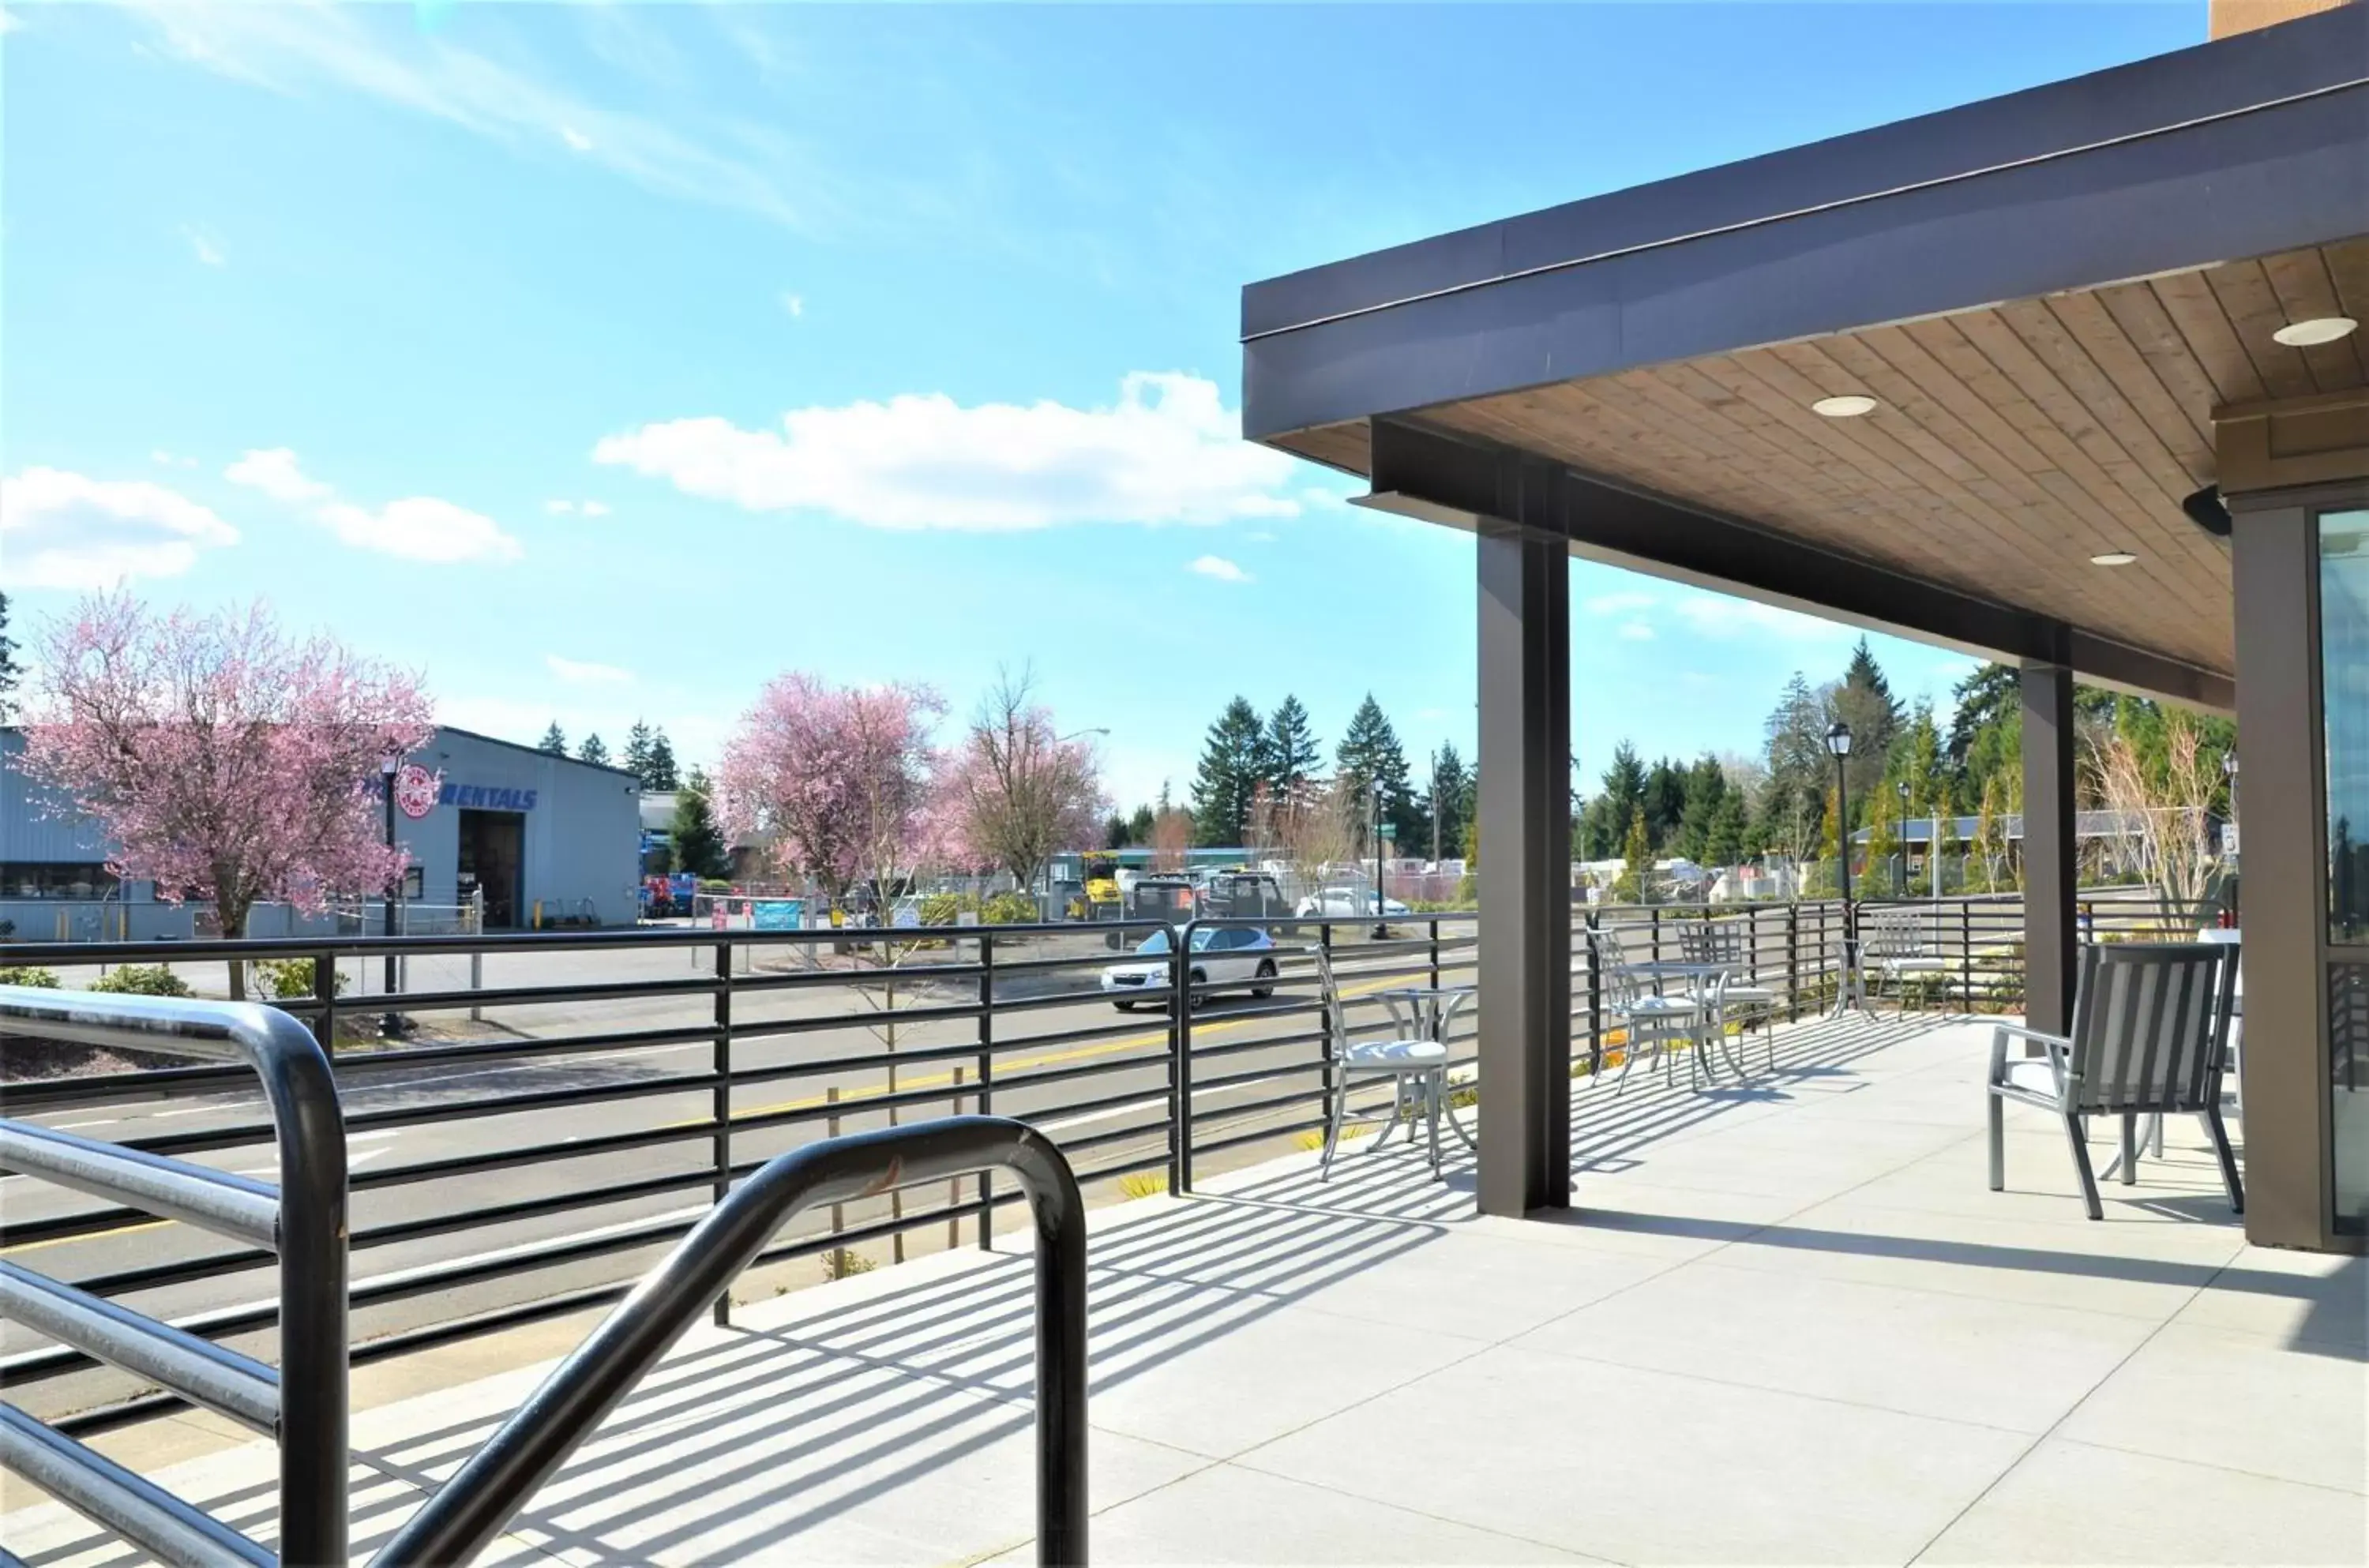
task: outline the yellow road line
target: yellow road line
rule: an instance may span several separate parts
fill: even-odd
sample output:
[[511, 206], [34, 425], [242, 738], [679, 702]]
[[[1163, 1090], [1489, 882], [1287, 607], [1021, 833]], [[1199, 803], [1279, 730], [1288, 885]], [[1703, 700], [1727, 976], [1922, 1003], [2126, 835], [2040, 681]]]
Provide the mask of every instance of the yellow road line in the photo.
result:
[[[1170, 1036], [1164, 1028], [1089, 1046], [1018, 1059], [1009, 1064], [1016, 1071], [1095, 1059], [1150, 1045], [1164, 1045]], [[171, 1219], [152, 1219], [72, 1236], [57, 1237], [0, 1248], [2, 1257], [64, 1244], [119, 1237], [180, 1224]], [[827, 1095], [817, 1095], [733, 1112], [732, 1123], [833, 1104]], [[897, 1093], [955, 1084], [950, 1070], [898, 1082]], [[835, 1104], [853, 1107], [890, 1093], [885, 1082], [843, 1094]], [[1258, 1021], [1254, 1016], [1196, 1026], [1196, 1037], [1241, 1030]], [[1396, 978], [1342, 988], [1344, 996], [1363, 995], [1392, 984]], [[713, 1127], [710, 1117], [660, 1124], [660, 1131]], [[872, 1026], [867, 1021], [854, 1020], [862, 1026]]]

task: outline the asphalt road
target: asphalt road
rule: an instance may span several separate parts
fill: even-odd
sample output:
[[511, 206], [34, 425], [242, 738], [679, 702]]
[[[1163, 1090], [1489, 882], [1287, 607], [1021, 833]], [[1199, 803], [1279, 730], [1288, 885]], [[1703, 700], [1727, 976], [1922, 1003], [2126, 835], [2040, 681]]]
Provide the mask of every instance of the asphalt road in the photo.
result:
[[[469, 1213], [669, 1177], [696, 1178], [713, 1169], [711, 1088], [630, 1093], [639, 1086], [712, 1070], [712, 1045], [582, 1050], [526, 1061], [371, 1068], [367, 1052], [339, 1056], [353, 1178], [435, 1162], [643, 1131], [684, 1128], [682, 1141], [571, 1158], [561, 1149], [531, 1163], [452, 1177], [353, 1190], [355, 1287], [416, 1271], [445, 1269], [498, 1253], [698, 1214], [711, 1198], [707, 1182], [495, 1222], [466, 1220]], [[895, 1113], [909, 1122], [976, 1106], [976, 1057], [891, 1066], [889, 1055], [977, 1044], [976, 1019], [896, 1020], [897, 1011], [976, 1001], [977, 980], [889, 980], [875, 969], [855, 983], [734, 992], [734, 1070], [783, 1075], [732, 1091], [733, 1161], [764, 1159], [830, 1133], [832, 1099], [843, 1131], [885, 1125], [889, 1114], [867, 1100], [887, 1093], [933, 1094]], [[1054, 976], [1006, 976], [996, 988], [994, 1110], [1032, 1119], [1066, 1143], [1111, 1133], [1118, 1137], [1074, 1156], [1086, 1172], [1155, 1157], [1166, 1149], [1167, 1020], [1047, 993], [1091, 984], [1106, 952], [1078, 938], [1049, 939], [1036, 953], [1093, 961]], [[641, 1274], [666, 1248], [656, 1242], [358, 1309], [352, 1331], [360, 1341]], [[696, 994], [510, 1005], [441, 1015], [437, 1041], [512, 1042], [713, 1023], [713, 998]], [[93, 1235], [0, 1247], [10, 1261], [72, 1282], [232, 1252], [234, 1245], [174, 1221], [140, 1219]], [[1196, 1079], [1306, 1067], [1319, 1059], [1314, 1042], [1279, 1043], [1316, 1025], [1312, 1011], [1276, 1016], [1244, 999], [1215, 999], [1195, 1014]], [[686, 979], [713, 970], [714, 949], [650, 946], [488, 956], [481, 983], [503, 988]], [[35, 1118], [89, 1138], [122, 1142], [254, 1124], [266, 1119], [258, 1095], [244, 1092], [91, 1104]], [[276, 1272], [268, 1265], [217, 1275], [121, 1298], [142, 1311], [175, 1320], [272, 1299]], [[1196, 1091], [1197, 1140], [1309, 1116], [1313, 1104], [1246, 1114], [1231, 1108], [1317, 1085], [1305, 1072]], [[84, 1374], [26, 1385], [10, 1395], [41, 1415], [118, 1396], [132, 1385], [112, 1373]], [[93, 1200], [25, 1177], [0, 1178], [0, 1204], [11, 1225], [99, 1207]], [[412, 1125], [371, 1126], [373, 1117], [477, 1106], [508, 1095], [607, 1089], [621, 1097]], [[188, 1156], [209, 1165], [273, 1179], [277, 1162], [268, 1142]], [[467, 959], [413, 960], [406, 978], [413, 991], [467, 986]], [[742, 1281], [744, 1296], [822, 1277], [819, 1261], [803, 1257]], [[1409, 980], [1361, 975], [1354, 955], [1344, 955], [1344, 991], [1379, 1018], [1370, 992]], [[457, 1222], [434, 1233], [372, 1244], [372, 1230], [441, 1219]], [[813, 972], [785, 948], [755, 954], [756, 975]], [[0, 1356], [44, 1343], [14, 1324], [0, 1324]], [[888, 1198], [842, 1211], [849, 1226], [888, 1215]], [[913, 1189], [900, 1196], [906, 1212], [936, 1207], [948, 1194]], [[794, 1221], [786, 1236], [821, 1235], [832, 1219], [823, 1212]], [[946, 1244], [945, 1227], [909, 1239], [916, 1250]], [[1122, 1196], [1116, 1181], [1088, 1182], [1094, 1200]], [[201, 991], [219, 989], [220, 976], [186, 967]], [[269, 1333], [233, 1340], [269, 1356]], [[766, 1035], [766, 1024], [804, 1023], [805, 1032]]]

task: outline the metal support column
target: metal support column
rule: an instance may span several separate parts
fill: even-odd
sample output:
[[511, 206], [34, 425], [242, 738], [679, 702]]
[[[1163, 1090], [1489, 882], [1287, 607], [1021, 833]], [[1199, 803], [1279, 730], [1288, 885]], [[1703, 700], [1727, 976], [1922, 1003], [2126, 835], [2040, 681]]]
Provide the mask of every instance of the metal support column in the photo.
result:
[[1484, 524], [1477, 543], [1481, 810], [1487, 870], [1481, 875], [1480, 1011], [1479, 1205], [1483, 1213], [1516, 1216], [1540, 1207], [1567, 1207], [1570, 1196], [1570, 1031], [1569, 557], [1562, 543]]
[[2075, 721], [2072, 670], [2065, 664], [2027, 661], [2021, 666], [2024, 916], [2027, 1024], [2037, 1030], [2061, 1035], [2070, 1028], [2076, 970], [2076, 896], [2077, 875], [2075, 838]]

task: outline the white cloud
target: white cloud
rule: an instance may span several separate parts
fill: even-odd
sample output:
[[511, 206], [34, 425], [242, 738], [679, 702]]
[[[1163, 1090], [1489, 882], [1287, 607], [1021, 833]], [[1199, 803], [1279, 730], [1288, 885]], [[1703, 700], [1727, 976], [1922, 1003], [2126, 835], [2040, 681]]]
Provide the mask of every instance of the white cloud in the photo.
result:
[[1639, 591], [1617, 591], [1590, 597], [1582, 601], [1582, 611], [1592, 616], [1612, 616], [1644, 610], [1656, 603], [1655, 595]]
[[552, 674], [561, 681], [572, 684], [601, 684], [627, 682], [633, 680], [632, 672], [618, 667], [600, 663], [573, 660], [555, 654], [545, 654], [544, 663]]
[[0, 551], [11, 588], [78, 589], [108, 587], [126, 578], [166, 578], [187, 572], [203, 550], [235, 544], [239, 534], [210, 509], [164, 486], [142, 481], [103, 481], [52, 468], [36, 467], [0, 481]]
[[1247, 532], [1242, 536], [1246, 542], [1255, 544], [1274, 544], [1278, 536], [1271, 531], [1259, 530]]
[[291, 505], [329, 497], [332, 487], [303, 475], [293, 450], [283, 448], [251, 450], [224, 470], [224, 476], [232, 482], [260, 491], [273, 499]]
[[162, 449], [154, 449], [149, 455], [152, 462], [160, 465], [190, 468], [198, 466], [198, 459], [176, 454]]
[[1848, 625], [1754, 601], [1706, 593], [1692, 593], [1676, 600], [1675, 608], [1690, 631], [1703, 636], [1727, 640], [1752, 633], [1771, 635], [1788, 641], [1809, 642], [1849, 641], [1860, 634]]
[[450, 564], [466, 561], [518, 559], [523, 553], [522, 546], [489, 518], [439, 498], [417, 497], [395, 500], [375, 510], [346, 502], [334, 502], [321, 508], [315, 516], [345, 543], [355, 547], [429, 564]]
[[1654, 639], [1656, 635], [1653, 626], [1646, 622], [1633, 620], [1621, 624], [1617, 634], [1620, 639], [1632, 641], [1650, 641]]
[[1188, 569], [1194, 573], [1225, 582], [1242, 583], [1253, 581], [1251, 576], [1231, 560], [1213, 555], [1203, 555], [1190, 563]]
[[551, 85], [538, 74], [426, 32], [413, 23], [407, 7], [315, 4], [189, 6], [175, 0], [143, 0], [140, 6], [171, 54], [224, 76], [295, 97], [324, 83], [462, 128], [527, 154], [559, 143], [626, 179], [660, 194], [739, 210], [791, 227], [810, 227], [831, 183], [810, 151], [772, 124], [705, 116], [715, 133], [704, 139], [685, 127], [625, 111], [601, 109]]
[[805, 307], [802, 295], [795, 292], [784, 292], [781, 297], [781, 303], [787, 314], [794, 318], [803, 318]]
[[0, 35], [10, 33], [19, 29], [23, 25], [18, 18], [7, 11], [0, 10]]
[[182, 236], [189, 245], [196, 259], [202, 265], [217, 268], [226, 265], [226, 255], [218, 241], [204, 232], [189, 225], [183, 225], [179, 231]]
[[596, 519], [609, 515], [612, 509], [606, 503], [589, 499], [579, 502], [564, 498], [555, 498], [545, 501], [544, 509], [552, 515], [565, 515], [575, 514]]
[[1224, 409], [1215, 383], [1184, 374], [1136, 372], [1125, 377], [1116, 406], [1084, 409], [1052, 402], [961, 406], [941, 393], [789, 411], [775, 429], [747, 430], [714, 416], [659, 422], [600, 441], [593, 460], [669, 480], [686, 493], [761, 511], [811, 512], [889, 529], [1022, 530], [1082, 522], [1201, 523], [1299, 514], [1302, 503], [1279, 492], [1292, 479], [1296, 459], [1240, 439], [1239, 413]]
[[437, 497], [415, 497], [397, 499], [375, 509], [333, 498], [334, 487], [305, 475], [292, 449], [251, 450], [225, 470], [225, 477], [292, 507], [319, 502], [310, 515], [350, 546], [430, 564], [520, 558], [523, 547], [489, 518]]
[[612, 509], [606, 504], [598, 500], [588, 500], [580, 504], [578, 509], [580, 514], [588, 518], [600, 518], [609, 515]]
[[575, 506], [572, 501], [562, 498], [555, 498], [545, 501], [545, 512], [555, 515], [566, 515], [574, 511]]

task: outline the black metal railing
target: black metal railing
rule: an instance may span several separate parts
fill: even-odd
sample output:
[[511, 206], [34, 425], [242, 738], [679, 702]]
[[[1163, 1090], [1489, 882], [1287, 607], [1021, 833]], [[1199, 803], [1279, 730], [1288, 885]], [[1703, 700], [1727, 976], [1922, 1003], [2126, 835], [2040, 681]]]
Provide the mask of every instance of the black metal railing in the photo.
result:
[[[1200, 927], [1272, 932], [1272, 974], [1196, 971], [1191, 934], [1156, 922], [792, 932], [683, 930], [285, 942], [13, 946], [1, 961], [53, 967], [64, 986], [89, 984], [102, 966], [166, 964], [220, 986], [224, 961], [311, 961], [280, 1007], [328, 1047], [354, 1146], [351, 1300], [356, 1363], [610, 1304], [738, 1183], [780, 1153], [836, 1135], [952, 1114], [1000, 1115], [1038, 1127], [1104, 1196], [1192, 1187], [1206, 1172], [1288, 1151], [1321, 1129], [1334, 1056], [1308, 949], [1330, 950], [1352, 1033], [1383, 1027], [1381, 990], [1473, 982], [1479, 922], [1472, 914], [1202, 921]], [[250, 1281], [271, 1257], [182, 1225], [158, 1230], [136, 1208], [18, 1205], [0, 1219], [0, 1259], [40, 1249], [44, 1268], [94, 1298], [163, 1291], [182, 1328], [208, 1339], [269, 1341], [276, 1318]], [[1613, 924], [1643, 955], [1676, 957], [1680, 922], [1710, 916], [1743, 922], [1755, 980], [1782, 996], [1780, 1016], [1810, 1016], [1831, 1005], [1838, 980], [1842, 910], [1831, 901], [1756, 906], [1575, 907], [1570, 1043], [1575, 1076], [1598, 1069], [1609, 1043], [1584, 928]], [[243, 1075], [223, 1068], [148, 1067], [0, 1085], [8, 1115], [50, 1124], [116, 1116], [110, 1138], [160, 1158], [235, 1164], [275, 1129], [235, 1094]], [[772, 1238], [753, 1268], [820, 1258], [833, 1273], [909, 1247], [988, 1241], [998, 1212], [1020, 1199], [986, 1172], [924, 1189], [828, 1203]], [[1946, 975], [1901, 988], [1906, 1003], [1957, 1011], [2008, 1010], [2020, 1003], [2021, 901], [2009, 895], [1864, 904], [1861, 920], [1900, 910], [1952, 958]], [[0, 1344], [0, 1387], [31, 1387], [77, 1435], [181, 1402], [173, 1392], [128, 1391], [72, 1345]], [[2100, 941], [2161, 929], [2180, 912], [2118, 890], [2083, 898], [2081, 929]], [[1156, 933], [1166, 946], [1164, 991], [1106, 991], [1098, 972]], [[1449, 1038], [1452, 1078], [1472, 1072], [1481, 1009], [1458, 1012]], [[400, 995], [365, 994], [391, 954], [407, 973]], [[417, 1026], [404, 1038], [379, 1036], [388, 1012]]]

